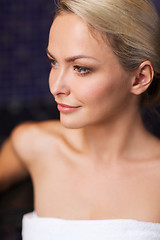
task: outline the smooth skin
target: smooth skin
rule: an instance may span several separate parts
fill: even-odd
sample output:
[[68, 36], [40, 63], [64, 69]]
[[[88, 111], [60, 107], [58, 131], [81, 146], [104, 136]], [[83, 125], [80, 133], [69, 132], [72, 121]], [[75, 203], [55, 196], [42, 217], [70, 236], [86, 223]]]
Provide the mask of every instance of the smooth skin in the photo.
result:
[[33, 182], [34, 190], [34, 207], [39, 217], [53, 217], [67, 219], [135, 219], [148, 222], [160, 222], [160, 145], [159, 140], [146, 131], [142, 123], [138, 106], [140, 94], [146, 90], [152, 81], [154, 75], [152, 64], [148, 61], [143, 62], [136, 71], [130, 72], [124, 70], [109, 45], [105, 43], [100, 33], [93, 34], [81, 18], [73, 14], [65, 13], [56, 17], [50, 31], [47, 53], [51, 63], [51, 70], [49, 78], [50, 89], [58, 105], [60, 112], [60, 121], [49, 121], [38, 123], [26, 123], [19, 126], [13, 131], [10, 137], [2, 146], [0, 156], [0, 182], [1, 190], [8, 187], [14, 182], [21, 180], [30, 174]]

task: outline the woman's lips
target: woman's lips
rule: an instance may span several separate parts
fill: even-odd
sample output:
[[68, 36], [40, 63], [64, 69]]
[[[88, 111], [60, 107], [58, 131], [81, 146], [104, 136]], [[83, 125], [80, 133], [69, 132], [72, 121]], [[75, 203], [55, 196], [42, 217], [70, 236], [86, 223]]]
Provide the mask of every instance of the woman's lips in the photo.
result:
[[58, 103], [57, 102], [57, 107], [60, 112], [67, 113], [73, 112], [73, 111], [77, 110], [78, 107], [79, 109], [79, 106], [72, 106], [64, 104]]

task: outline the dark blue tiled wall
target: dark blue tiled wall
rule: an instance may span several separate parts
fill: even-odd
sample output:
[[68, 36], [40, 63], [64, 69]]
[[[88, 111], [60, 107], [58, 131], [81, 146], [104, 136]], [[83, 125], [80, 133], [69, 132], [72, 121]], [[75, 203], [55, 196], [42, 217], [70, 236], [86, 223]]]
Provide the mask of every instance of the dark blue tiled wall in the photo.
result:
[[45, 52], [47, 45], [49, 29], [54, 15], [54, 4], [52, 0], [1, 0], [0, 3], [0, 105], [10, 102], [24, 102], [32, 100], [47, 99], [51, 97], [48, 87], [48, 81], [49, 65], [47, 61]]

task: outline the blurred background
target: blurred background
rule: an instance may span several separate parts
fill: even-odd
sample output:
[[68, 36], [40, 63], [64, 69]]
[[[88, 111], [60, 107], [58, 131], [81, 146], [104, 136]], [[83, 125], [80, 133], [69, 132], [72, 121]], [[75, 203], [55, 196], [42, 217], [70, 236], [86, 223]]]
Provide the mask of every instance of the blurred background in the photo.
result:
[[[55, 119], [60, 118], [52, 96], [49, 91], [48, 82], [48, 78], [50, 67], [46, 55], [46, 49], [48, 42], [49, 29], [52, 22], [55, 10], [54, 0], [28, 0], [24, 1], [20, 0], [1, 0], [0, 3], [0, 144], [4, 141], [14, 127], [15, 126], [20, 123], [28, 120], [39, 121], [50, 119]], [[21, 239], [21, 222], [23, 214], [33, 210], [33, 198], [31, 180], [27, 180], [12, 187], [12, 188], [0, 195], [0, 240], [14, 240]], [[146, 126], [151, 132], [160, 137], [160, 124], [159, 107], [158, 105], [156, 111], [152, 112], [147, 109], [143, 109], [143, 116]], [[153, 1], [160, 13], [160, 0], [153, 0]]]
[[[60, 118], [52, 96], [49, 91], [48, 80], [50, 65], [47, 60], [46, 53], [46, 49], [48, 42], [48, 36], [50, 27], [53, 20], [54, 12], [54, 0], [28, 0], [24, 1], [20, 0], [1, 0], [0, 3], [0, 145], [7, 137], [13, 128], [18, 124], [29, 120], [36, 121], [40, 121], [50, 119], [55, 119]], [[17, 240], [21, 239], [21, 225], [22, 217], [24, 213], [32, 211], [33, 207], [33, 198], [32, 185], [29, 178], [21, 183], [15, 185], [5, 192], [0, 194], [0, 240]]]
[[[15, 125], [24, 120], [42, 120], [49, 117], [46, 113], [51, 117], [55, 117], [53, 112], [55, 108], [53, 98], [49, 92], [48, 81], [49, 69], [50, 67], [46, 57], [46, 49], [48, 42], [49, 29], [53, 20], [54, 12], [54, 4], [53, 0], [29, 0], [25, 1], [17, 0], [1, 0], [0, 3], [0, 122], [0, 142], [6, 136]], [[51, 112], [45, 108], [52, 108]]]

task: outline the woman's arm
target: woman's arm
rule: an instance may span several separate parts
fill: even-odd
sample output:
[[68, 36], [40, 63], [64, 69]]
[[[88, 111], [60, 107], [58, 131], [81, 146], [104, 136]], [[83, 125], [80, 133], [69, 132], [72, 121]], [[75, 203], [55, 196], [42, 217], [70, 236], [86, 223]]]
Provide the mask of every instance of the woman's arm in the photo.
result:
[[23, 162], [18, 155], [14, 147], [14, 138], [12, 135], [14, 134], [11, 134], [11, 135], [2, 145], [0, 149], [0, 191], [4, 191], [5, 190], [13, 184], [27, 177], [28, 176], [28, 172]]
[[[38, 123], [39, 122], [28, 122], [18, 125], [12, 132], [9, 138], [5, 141], [1, 147], [0, 152], [0, 191], [5, 190], [13, 184], [25, 178], [35, 171], [35, 163], [37, 159], [41, 158], [41, 153], [46, 151], [48, 151], [48, 143], [52, 135], [52, 141], [56, 138], [57, 139], [56, 135], [57, 129], [59, 129], [59, 121], [46, 121]], [[47, 141], [43, 139], [48, 139]], [[47, 150], [46, 149], [47, 144]]]

